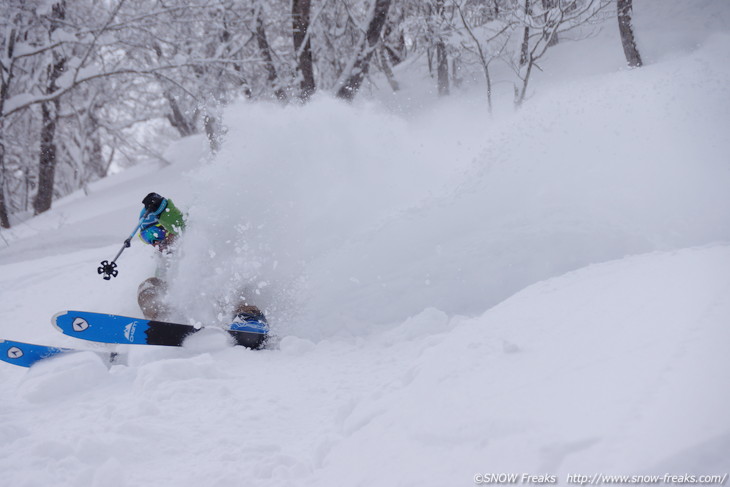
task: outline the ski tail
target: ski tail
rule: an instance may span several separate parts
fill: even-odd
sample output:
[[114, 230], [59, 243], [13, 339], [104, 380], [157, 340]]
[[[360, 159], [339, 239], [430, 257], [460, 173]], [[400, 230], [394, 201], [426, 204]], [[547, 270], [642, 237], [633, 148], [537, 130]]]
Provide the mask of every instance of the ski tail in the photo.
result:
[[39, 361], [59, 354], [71, 352], [71, 349], [33, 344], [9, 340], [0, 339], [0, 359], [6, 362], [17, 366], [28, 367]]
[[[10, 364], [26, 368], [30, 367], [36, 363], [50, 358], [65, 354], [84, 352], [88, 350], [86, 350], [34, 344], [10, 340], [0, 339], [0, 360]], [[114, 365], [126, 362], [126, 356], [115, 352], [110, 352], [90, 351], [97, 355], [108, 365]]]

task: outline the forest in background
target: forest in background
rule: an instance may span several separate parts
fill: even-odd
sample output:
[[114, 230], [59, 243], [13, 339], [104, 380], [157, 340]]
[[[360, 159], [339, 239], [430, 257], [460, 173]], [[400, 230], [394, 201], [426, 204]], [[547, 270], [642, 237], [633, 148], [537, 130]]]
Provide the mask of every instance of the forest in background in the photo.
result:
[[541, 68], [543, 55], [563, 38], [576, 40], [609, 15], [617, 17], [628, 65], [641, 66], [641, 60], [632, 35], [631, 0], [112, 0], [4, 0], [0, 22], [0, 227], [9, 228], [13, 223], [50, 209], [53, 201], [107, 175], [112, 167], [124, 169], [141, 161], [158, 160], [164, 164], [164, 141], [204, 132], [215, 152], [225, 131], [221, 119], [222, 108], [235, 99], [274, 100], [284, 104], [305, 103], [318, 91], [351, 101], [367, 80], [379, 75], [393, 91], [399, 90], [398, 71], [425, 67], [441, 97], [463, 85], [474, 81], [485, 86], [485, 110], [492, 110], [492, 69], [498, 62], [512, 74], [515, 108], [525, 101], [532, 73]]

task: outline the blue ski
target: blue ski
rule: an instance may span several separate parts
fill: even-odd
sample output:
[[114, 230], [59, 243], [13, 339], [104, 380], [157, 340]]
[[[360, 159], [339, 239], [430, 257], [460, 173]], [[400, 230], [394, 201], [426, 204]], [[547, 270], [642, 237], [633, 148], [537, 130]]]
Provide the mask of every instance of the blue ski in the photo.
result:
[[[57, 355], [85, 351], [83, 350], [41, 345], [0, 339], [0, 359], [8, 363], [18, 366], [25, 367], [29, 367], [37, 362]], [[118, 354], [113, 352], [103, 352], [93, 351], [97, 354], [109, 364], [117, 362]]]
[[[60, 331], [66, 335], [87, 340], [106, 343], [175, 346], [181, 346], [187, 337], [201, 330], [191, 325], [151, 320], [108, 314], [80, 311], [61, 311], [52, 318], [53, 325]], [[252, 319], [246, 321], [231, 323], [226, 330], [235, 340], [236, 344], [256, 349], [263, 346], [268, 336], [269, 328], [267, 321]]]

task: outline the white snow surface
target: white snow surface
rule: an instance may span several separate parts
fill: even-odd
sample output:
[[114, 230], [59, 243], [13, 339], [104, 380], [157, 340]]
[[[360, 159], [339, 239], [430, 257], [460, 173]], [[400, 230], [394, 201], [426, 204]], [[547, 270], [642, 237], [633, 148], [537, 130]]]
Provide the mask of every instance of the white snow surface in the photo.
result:
[[60, 336], [48, 323], [57, 311], [70, 308], [137, 316], [136, 285], [155, 271], [154, 251], [136, 239], [119, 260], [120, 276], [108, 282], [96, 275], [98, 261], [112, 258], [134, 225], [145, 193], [159, 191], [187, 211], [189, 226], [169, 275], [179, 320], [195, 324], [220, 325], [241, 296], [265, 309], [280, 340], [275, 348], [258, 352], [232, 346], [215, 327], [190, 338], [183, 348], [121, 347], [129, 363], [108, 367], [93, 353], [70, 354], [44, 361], [26, 370], [0, 362], [0, 468], [3, 486], [419, 486], [474, 485], [475, 474], [555, 475], [558, 484], [567, 484], [568, 474], [669, 474], [724, 475], [730, 472], [730, 330], [730, 3], [634, 0], [636, 30], [647, 66], [624, 69], [614, 18], [595, 38], [556, 46], [533, 85], [534, 94], [520, 112], [510, 113], [506, 97], [494, 117], [487, 117], [480, 86], [437, 101], [412, 72], [403, 84], [414, 88], [394, 96], [382, 92], [349, 106], [322, 94], [302, 108], [238, 102], [226, 112], [227, 137], [218, 155], [208, 155], [202, 137], [186, 138], [168, 149], [169, 167], [137, 166], [57, 202], [52, 210], [0, 235], [0, 338], [94, 350], [113, 348]]

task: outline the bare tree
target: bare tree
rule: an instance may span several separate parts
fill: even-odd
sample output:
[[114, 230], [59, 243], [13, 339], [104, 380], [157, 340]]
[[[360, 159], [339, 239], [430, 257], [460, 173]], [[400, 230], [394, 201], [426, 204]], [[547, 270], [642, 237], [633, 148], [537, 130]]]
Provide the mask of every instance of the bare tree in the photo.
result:
[[408, 51], [406, 47], [406, 43], [404, 29], [404, 23], [407, 21], [404, 7], [395, 5], [391, 7], [386, 24], [383, 30], [383, 50], [387, 55], [390, 66], [395, 66], [401, 63], [407, 57]]
[[372, 12], [366, 33], [362, 38], [353, 60], [343, 73], [337, 92], [337, 97], [346, 100], [352, 100], [357, 93], [368, 71], [371, 59], [377, 48], [386, 19], [391, 2], [391, 0], [374, 0]]
[[[1, 161], [3, 162], [0, 166], [0, 227], [5, 228], [10, 228], [9, 213], [8, 215], [7, 205], [5, 201], [5, 174], [4, 159]], [[0, 151], [4, 151], [4, 144], [0, 144]]]
[[436, 47], [437, 86], [439, 95], [444, 96], [449, 94], [449, 65], [446, 41], [444, 40], [445, 23], [445, 11], [444, 0], [436, 0], [435, 9], [436, 24], [438, 32], [436, 36]]
[[[459, 4], [455, 4], [463, 26], [471, 43], [462, 43], [462, 48], [467, 52], [476, 54], [478, 62], [482, 69], [486, 83], [486, 94], [488, 111], [491, 115], [493, 109], [492, 100], [492, 81], [490, 73], [490, 65], [495, 59], [499, 59], [509, 42], [509, 34], [514, 26], [510, 23], [496, 24], [496, 32], [489, 30], [491, 34], [483, 43], [475, 33], [471, 22], [467, 19], [467, 15]], [[499, 12], [498, 5], [494, 3], [494, 15], [489, 17], [489, 21], [494, 22]]]
[[617, 15], [620, 33], [623, 49], [628, 65], [632, 67], [638, 67], [642, 66], [642, 60], [638, 50], [634, 36], [632, 25], [632, 0], [617, 0]]
[[308, 100], [315, 90], [315, 85], [313, 61], [310, 34], [309, 36], [310, 21], [311, 0], [292, 0], [293, 42], [297, 65], [297, 72], [301, 78], [300, 83], [300, 96], [302, 100]]
[[515, 86], [515, 103], [517, 107], [521, 106], [526, 97], [529, 84], [534, 69], [541, 69], [538, 63], [545, 54], [558, 33], [572, 30], [587, 24], [597, 19], [607, 8], [610, 4], [610, 0], [557, 0], [549, 2], [550, 9], [546, 11], [541, 8], [543, 4], [536, 5], [530, 0], [525, 0], [524, 9], [515, 11], [513, 15], [515, 23], [524, 25], [524, 31], [518, 63], [513, 66], [521, 84]]
[[163, 95], [168, 104], [170, 111], [166, 115], [166, 117], [171, 126], [177, 130], [182, 137], [185, 137], [196, 133], [196, 128], [192, 117], [186, 116], [181, 107], [177, 97], [169, 87], [164, 90]]
[[273, 59], [272, 50], [268, 41], [265, 28], [261, 6], [260, 3], [254, 13], [255, 25], [255, 33], [257, 44], [264, 62], [264, 67], [267, 74], [267, 80], [274, 90], [274, 94], [279, 101], [285, 102], [288, 98], [285, 89], [281, 86], [276, 67]]
[[[527, 64], [529, 59], [530, 36], [530, 32], [531, 22], [527, 21], [524, 22], [523, 37], [521, 45], [519, 61], [519, 66], [523, 66]], [[524, 18], [529, 19], [532, 15], [532, 7], [531, 0], [525, 0], [524, 13]]]
[[[542, 0], [542, 5], [545, 18], [544, 20], [547, 27], [549, 24], [551, 12], [552, 10], [560, 7], [560, 0]], [[558, 32], [557, 30], [551, 30], [551, 37], [549, 37], [547, 41], [548, 47], [552, 47], [558, 44], [559, 41]]]
[[[12, 28], [8, 28], [4, 41], [4, 46], [2, 59], [0, 59], [0, 114], [3, 113], [5, 102], [8, 97], [8, 93], [13, 74], [10, 64], [5, 61], [14, 59], [14, 54], [17, 34], [17, 30]], [[6, 145], [4, 137], [4, 118], [0, 117], [0, 227], [5, 228], [10, 228], [9, 214], [5, 194], [6, 180], [5, 176], [6, 170]]]
[[[57, 149], [55, 137], [60, 111], [60, 99], [56, 97], [41, 104], [42, 120], [40, 139], [40, 151], [38, 189], [34, 203], [35, 215], [49, 210], [52, 204], [57, 160]], [[67, 60], [64, 53], [55, 50], [50, 53], [51, 62], [47, 67], [47, 77], [45, 95], [52, 95], [59, 87], [57, 83], [65, 70]], [[53, 34], [65, 19], [66, 13], [66, 4], [64, 0], [52, 6], [52, 14], [50, 18], [49, 41], [52, 41]]]
[[389, 84], [394, 92], [400, 91], [400, 86], [397, 80], [389, 63], [388, 55], [386, 53], [385, 49], [381, 48], [378, 52], [377, 58], [380, 68], [384, 73]]

